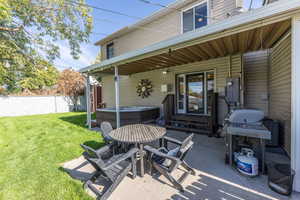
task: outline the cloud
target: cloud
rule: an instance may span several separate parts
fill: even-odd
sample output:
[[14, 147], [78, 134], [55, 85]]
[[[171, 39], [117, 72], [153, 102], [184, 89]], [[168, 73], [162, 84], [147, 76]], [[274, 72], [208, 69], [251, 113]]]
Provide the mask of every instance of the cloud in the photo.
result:
[[89, 44], [87, 44], [81, 45], [81, 50], [82, 52], [79, 59], [74, 59], [70, 53], [70, 49], [66, 42], [60, 42], [56, 45], [58, 45], [60, 49], [60, 59], [56, 59], [54, 63], [56, 67], [60, 70], [62, 70], [68, 68], [72, 68], [76, 70], [80, 70], [79, 69], [87, 66], [92, 64], [94, 61], [99, 50], [98, 48], [93, 45]]

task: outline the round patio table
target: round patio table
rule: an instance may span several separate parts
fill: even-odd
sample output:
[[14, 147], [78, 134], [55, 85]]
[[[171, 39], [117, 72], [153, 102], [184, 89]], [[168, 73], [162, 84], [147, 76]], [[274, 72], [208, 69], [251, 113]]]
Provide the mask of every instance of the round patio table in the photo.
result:
[[160, 139], [166, 134], [166, 130], [165, 128], [151, 125], [139, 124], [135, 124], [131, 125], [128, 125], [115, 129], [109, 133], [109, 135], [112, 139], [122, 143], [129, 143], [138, 145], [140, 150], [140, 160], [141, 176], [144, 176], [144, 163], [143, 156], [144, 152], [143, 147], [145, 143], [152, 142], [156, 140]]

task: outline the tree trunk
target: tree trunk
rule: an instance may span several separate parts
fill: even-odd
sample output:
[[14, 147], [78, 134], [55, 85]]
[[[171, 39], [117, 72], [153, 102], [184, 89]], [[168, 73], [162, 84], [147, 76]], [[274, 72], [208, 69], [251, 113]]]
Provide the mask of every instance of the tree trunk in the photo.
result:
[[73, 111], [78, 111], [78, 103], [77, 105], [78, 101], [78, 96], [74, 96], [72, 99], [73, 104], [74, 108], [73, 106]]

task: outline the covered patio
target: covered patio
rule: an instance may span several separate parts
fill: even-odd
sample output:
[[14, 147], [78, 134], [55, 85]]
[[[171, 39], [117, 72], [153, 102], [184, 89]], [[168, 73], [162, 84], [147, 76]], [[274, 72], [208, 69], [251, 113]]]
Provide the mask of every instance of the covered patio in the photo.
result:
[[[202, 135], [195, 135], [194, 139], [195, 145], [191, 152], [187, 156], [187, 162], [196, 170], [196, 176], [189, 175], [183, 183], [186, 192], [181, 193], [175, 188], [162, 176], [154, 175], [154, 177], [147, 174], [143, 177], [138, 177], [133, 180], [129, 177], [126, 177], [112, 194], [109, 199], [114, 200], [128, 199], [137, 200], [142, 198], [146, 200], [151, 200], [155, 199], [160, 200], [166, 199], [173, 200], [197, 200], [201, 199], [244, 200], [281, 200], [290, 199], [292, 198], [280, 195], [272, 191], [267, 185], [267, 176], [262, 176], [251, 178], [243, 176], [236, 170], [224, 164], [224, 140], [220, 138], [212, 138]], [[84, 161], [79, 159], [64, 165], [66, 167], [79, 165], [80, 167], [75, 170], [68, 170], [70, 174], [82, 180], [81, 174], [91, 173], [95, 170]], [[178, 139], [182, 139], [186, 137], [186, 133], [175, 131], [168, 131], [167, 134]], [[172, 174], [176, 177], [180, 177], [184, 172], [179, 169]], [[267, 157], [268, 162], [273, 159], [273, 154], [268, 152]], [[294, 193], [292, 199], [299, 199], [299, 194]]]
[[[103, 76], [114, 75], [115, 92], [116, 124], [120, 127], [120, 98], [120, 75], [130, 76], [139, 73], [161, 69], [169, 69], [188, 64], [211, 60], [217, 58], [226, 57], [228, 68], [225, 77], [216, 77], [223, 81], [227, 77], [231, 77], [233, 73], [240, 74], [241, 80], [244, 76], [241, 62], [241, 72], [235, 72], [233, 56], [239, 54], [272, 48], [283, 38], [291, 37], [291, 105], [291, 166], [296, 172], [294, 184], [294, 190], [300, 192], [300, 156], [299, 152], [300, 142], [300, 92], [295, 87], [300, 84], [300, 59], [300, 33], [300, 1], [292, 0], [279, 3], [275, 3], [268, 6], [232, 17], [219, 23], [212, 24], [193, 32], [187, 33], [132, 52], [127, 53], [88, 67], [81, 69], [81, 72], [86, 73], [88, 77], [92, 75]], [[224, 140], [198, 135], [196, 139], [194, 153], [189, 155], [189, 160], [197, 171], [197, 176], [190, 179], [186, 184], [188, 192], [184, 195], [168, 189], [162, 193], [166, 199], [199, 199], [198, 195], [208, 199], [285, 199], [270, 191], [266, 186], [267, 182], [265, 176], [253, 179], [242, 177], [235, 171], [224, 163], [223, 152]], [[134, 183], [129, 180], [125, 180], [110, 199], [120, 199], [127, 195], [130, 199], [130, 193], [125, 193], [129, 185]], [[91, 129], [91, 121], [89, 84], [87, 81], [87, 97], [88, 107], [87, 122]], [[143, 194], [149, 188], [163, 190], [160, 183], [150, 186], [145, 185], [138, 190]], [[134, 187], [145, 184], [153, 185], [152, 180], [145, 179], [135, 180]], [[155, 200], [155, 189], [148, 195]]]

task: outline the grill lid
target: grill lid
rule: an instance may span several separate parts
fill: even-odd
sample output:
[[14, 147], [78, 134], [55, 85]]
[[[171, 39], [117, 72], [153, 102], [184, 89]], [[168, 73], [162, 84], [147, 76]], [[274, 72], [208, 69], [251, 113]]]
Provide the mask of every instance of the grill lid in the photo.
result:
[[264, 117], [264, 112], [260, 110], [252, 109], [237, 109], [232, 111], [228, 118], [228, 121], [231, 123], [247, 123], [256, 124], [260, 124]]

